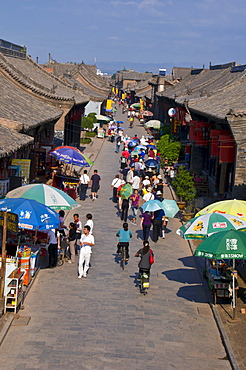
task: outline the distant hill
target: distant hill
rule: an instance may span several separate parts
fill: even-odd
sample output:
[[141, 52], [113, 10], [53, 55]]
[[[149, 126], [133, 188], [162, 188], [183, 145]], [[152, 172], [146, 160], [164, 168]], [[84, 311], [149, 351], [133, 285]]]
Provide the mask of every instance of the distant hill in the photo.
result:
[[162, 68], [166, 68], [167, 70], [167, 74], [171, 74], [172, 69], [174, 66], [177, 67], [187, 67], [202, 68], [202, 66], [198, 63], [164, 63], [166, 62], [160, 63], [137, 63], [124, 61], [116, 62], [101, 62], [97, 61], [97, 67], [104, 73], [111, 75], [122, 69], [126, 68], [127, 70], [129, 69], [133, 69], [138, 72], [152, 72], [153, 74], [157, 74], [159, 69]]

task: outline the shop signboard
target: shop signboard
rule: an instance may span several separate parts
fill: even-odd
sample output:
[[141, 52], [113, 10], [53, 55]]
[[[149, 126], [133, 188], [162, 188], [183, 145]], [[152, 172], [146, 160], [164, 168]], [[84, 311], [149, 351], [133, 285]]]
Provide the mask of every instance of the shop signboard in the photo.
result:
[[[7, 212], [7, 230], [9, 230], [13, 232], [18, 232], [18, 215], [14, 213], [10, 212]], [[0, 226], [3, 226], [4, 224], [4, 216], [5, 212], [4, 211], [0, 211]]]
[[20, 176], [27, 179], [29, 183], [30, 170], [31, 159], [30, 161], [30, 159], [12, 159], [12, 165], [20, 166]]

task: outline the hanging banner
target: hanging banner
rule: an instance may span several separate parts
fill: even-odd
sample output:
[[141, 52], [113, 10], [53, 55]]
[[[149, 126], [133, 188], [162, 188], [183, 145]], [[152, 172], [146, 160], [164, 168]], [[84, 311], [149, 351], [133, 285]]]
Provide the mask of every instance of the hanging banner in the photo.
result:
[[111, 99], [107, 99], [106, 104], [106, 110], [111, 110], [112, 109], [112, 105], [113, 101]]
[[144, 102], [141, 98], [140, 101], [140, 110], [144, 110]]
[[113, 86], [112, 89], [111, 89], [114, 94], [115, 92], [115, 88]]
[[116, 89], [115, 87], [115, 94], [118, 95], [118, 91], [119, 92], [117, 87]]
[[122, 99], [124, 100], [126, 96], [125, 93], [122, 93]]

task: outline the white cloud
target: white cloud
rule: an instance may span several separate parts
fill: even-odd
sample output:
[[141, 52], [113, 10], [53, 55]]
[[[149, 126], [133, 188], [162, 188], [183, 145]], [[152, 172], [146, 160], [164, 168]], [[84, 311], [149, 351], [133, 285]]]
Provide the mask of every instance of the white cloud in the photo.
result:
[[118, 40], [121, 38], [117, 36], [109, 36], [108, 39], [111, 40]]

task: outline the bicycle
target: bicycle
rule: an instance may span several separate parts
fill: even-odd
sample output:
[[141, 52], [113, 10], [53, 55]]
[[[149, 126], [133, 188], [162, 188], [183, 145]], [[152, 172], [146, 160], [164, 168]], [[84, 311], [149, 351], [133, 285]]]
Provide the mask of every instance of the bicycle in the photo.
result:
[[149, 292], [146, 291], [148, 290], [150, 285], [149, 280], [149, 270], [145, 269], [141, 269], [139, 273], [139, 278], [140, 282], [139, 286], [140, 292], [141, 294], [145, 295]]
[[118, 248], [118, 250], [120, 250], [119, 256], [120, 258], [120, 268], [121, 266], [122, 270], [124, 270], [126, 263], [128, 259], [126, 257], [126, 247], [125, 243], [119, 243]]
[[[70, 260], [69, 246], [67, 243], [64, 248], [60, 247], [62, 248], [58, 249], [57, 264], [58, 267], [62, 266], [66, 260], [67, 261]], [[66, 240], [64, 237], [63, 241], [66, 242]]]

